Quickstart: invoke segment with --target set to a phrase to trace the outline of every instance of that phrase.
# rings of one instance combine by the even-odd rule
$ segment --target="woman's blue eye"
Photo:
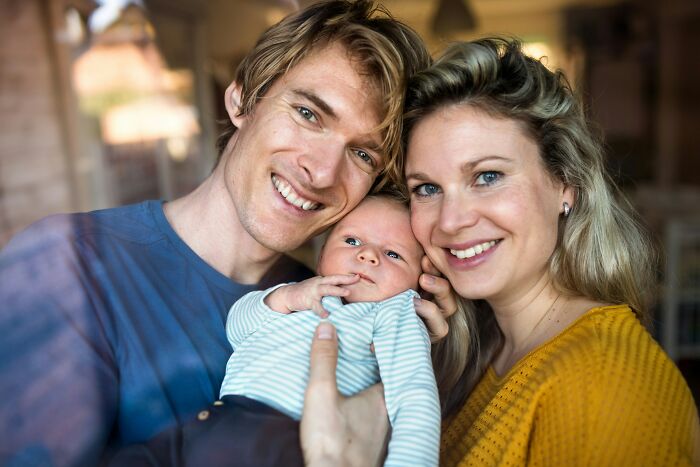
[[[346,243],[353,246],[357,246],[361,245],[361,242],[357,239],[352,237],[348,237],[345,239],[345,243]]]
[[[305,107],[301,106],[300,106],[296,108],[298,109],[297,110],[301,116],[305,119],[310,121],[314,121],[316,120],[316,116],[315,115],[312,111]]]
[[[397,253],[393,251],[390,250],[386,252],[386,255],[392,258],[397,259],[401,259],[401,256]]]
[[[425,183],[417,186],[412,190],[414,194],[420,197],[427,197],[432,196],[439,193],[439,189],[436,185]]]
[[[502,174],[501,172],[493,171],[486,171],[478,174],[476,181],[476,185],[484,185],[488,186],[496,182],[501,178]]]

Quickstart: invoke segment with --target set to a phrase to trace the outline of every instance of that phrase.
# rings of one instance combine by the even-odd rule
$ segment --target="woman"
[[[516,41],[489,39],[454,45],[431,68],[415,77],[408,93],[406,128],[407,158],[405,172],[411,199],[412,227],[431,261],[465,301],[450,319],[450,335],[435,348],[434,360],[445,417],[441,456],[443,465],[510,465],[535,464],[564,465],[689,465],[697,460],[698,419],[692,396],[680,373],[640,323],[646,323],[646,294],[653,290],[656,261],[654,246],[605,172],[601,146],[589,130],[580,104],[562,75],[548,71],[541,63],[524,55]]]

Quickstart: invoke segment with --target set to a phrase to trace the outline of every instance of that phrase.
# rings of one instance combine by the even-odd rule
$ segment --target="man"
[[[216,169],[194,192],[166,204],[154,201],[97,212],[54,216],[38,222],[12,240],[0,257],[0,435],[0,464],[93,465],[111,448],[146,440],[160,431],[192,418],[216,398],[230,351],[223,328],[231,303],[248,291],[278,282],[303,279],[311,273],[282,254],[333,224],[362,200],[372,186],[381,184],[392,171],[399,151],[401,102],[407,77],[430,61],[421,41],[410,29],[374,9],[370,2],[333,1],[313,6],[286,19],[266,32],[240,67],[235,82],[226,90],[226,107],[232,123]],[[322,401],[314,397],[308,405],[313,414],[304,417],[303,442],[309,463],[338,454],[338,440],[323,433],[324,424],[332,422],[340,438],[365,440],[372,431],[353,429],[362,407],[376,412],[377,397],[342,402],[336,397]],[[332,394],[334,331],[322,327],[314,356],[310,394]],[[426,304],[422,308],[432,329],[446,326],[436,308]]]

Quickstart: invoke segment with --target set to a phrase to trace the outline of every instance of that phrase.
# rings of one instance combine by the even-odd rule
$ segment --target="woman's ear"
[[[563,190],[562,197],[562,205],[561,212],[564,213],[564,203],[571,209],[575,209],[575,196],[576,192],[575,188],[574,188],[569,185],[565,185]]]
[[[225,92],[225,104],[226,110],[233,124],[239,129],[244,122],[246,116],[241,114],[241,87],[238,83],[234,81],[227,88]]]

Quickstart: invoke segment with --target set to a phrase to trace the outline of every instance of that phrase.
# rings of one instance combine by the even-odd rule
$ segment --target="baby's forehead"
[[[398,243],[410,249],[416,249],[418,254],[422,255],[423,249],[415,237],[411,228],[409,208],[406,204],[389,197],[371,195],[364,199],[357,207],[338,222],[329,235],[355,235],[372,237],[376,239],[380,238],[390,243]]]
[[[384,196],[368,196],[361,201],[358,205],[336,224],[334,228],[340,227],[344,225],[365,226],[371,229],[378,230],[384,223],[378,222],[382,216],[386,217],[390,215],[398,214],[392,223],[393,228],[405,228],[413,235],[411,230],[410,223],[409,209],[407,205],[395,199]]]

